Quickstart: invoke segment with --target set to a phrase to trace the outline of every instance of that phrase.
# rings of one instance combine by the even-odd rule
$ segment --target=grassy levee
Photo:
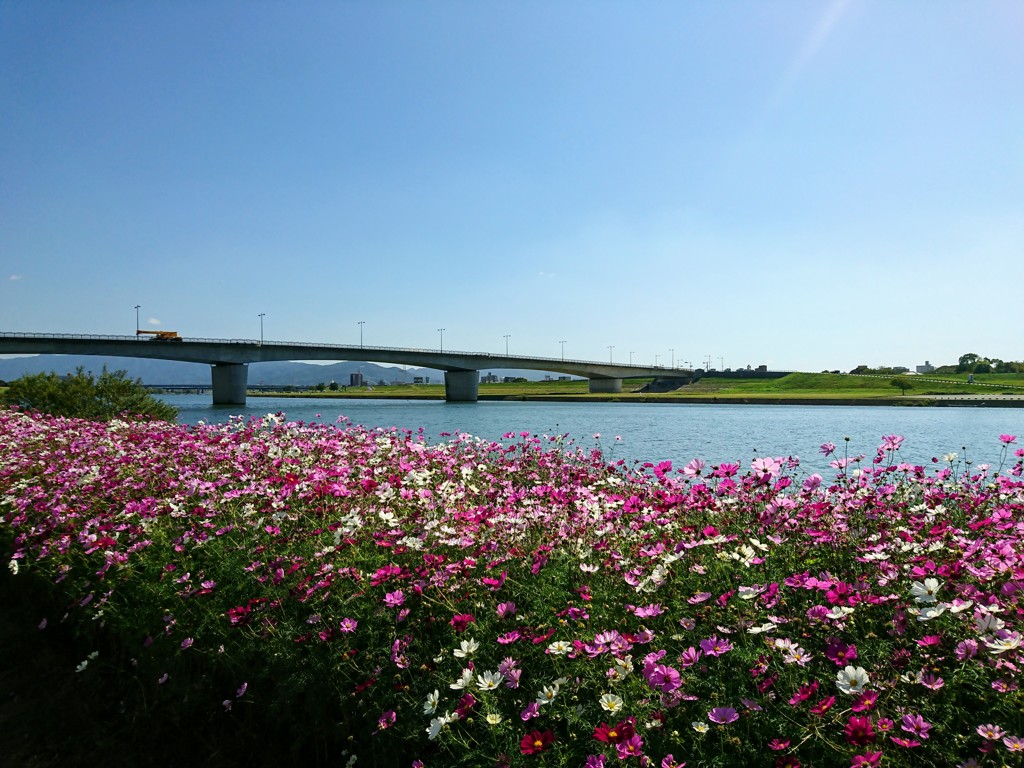
[[[625,379],[622,393],[590,394],[587,380],[496,383],[480,384],[479,400],[539,400],[649,402],[728,402],[771,403],[799,402],[844,403],[855,402],[900,405],[932,404],[935,397],[1024,395],[1024,374],[975,375],[974,382],[968,382],[966,373],[937,377],[903,377],[910,385],[903,391],[892,383],[894,377],[820,373],[793,373],[781,378],[771,379],[718,377],[711,375],[672,391],[658,393],[642,391],[651,378]],[[353,398],[444,399],[444,384],[398,385],[355,388],[335,392],[249,393],[251,397],[274,396]]]

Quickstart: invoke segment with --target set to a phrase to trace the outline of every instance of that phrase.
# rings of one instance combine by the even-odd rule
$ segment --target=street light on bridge
[[[614,349],[614,345],[610,345],[608,346],[609,354],[609,359],[610,365],[613,361],[612,360],[612,350]]]
[[[655,354],[655,367],[658,367],[659,358],[660,356],[659,354]]]
[[[634,351],[630,351],[629,354],[629,364],[632,365],[632,357],[634,353]]]
[[[443,352],[443,333],[445,329],[444,328],[441,328],[437,329],[440,334],[440,352]]]
[[[503,336],[505,340],[505,346],[506,358],[509,354],[509,342],[510,334],[506,334]]]
[[[671,366],[669,366],[673,369],[675,368],[674,361],[674,348],[670,348],[671,358]]]
[[[259,313],[258,317],[260,318],[260,343],[262,347],[264,340],[264,322],[263,317],[264,319],[266,313]]]
[[[560,340],[559,343],[561,346],[561,358],[564,363],[565,358],[564,353],[564,346],[566,342],[566,340]]]
[[[141,306],[136,304],[134,308],[136,312],[136,328],[137,334],[140,329],[139,310]]]
[[[364,345],[363,340],[363,326],[365,325],[365,321],[360,320],[358,323],[360,330],[360,345],[361,349]]]

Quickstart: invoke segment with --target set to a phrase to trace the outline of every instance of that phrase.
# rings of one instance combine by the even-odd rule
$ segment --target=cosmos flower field
[[[508,434],[501,444],[458,434],[441,443],[413,431],[292,423],[280,415],[217,426],[134,421],[90,422],[0,409],[0,546],[17,585],[55,595],[62,608],[26,632],[62,623],[96,646],[67,675],[88,676],[90,665],[116,664],[131,672],[143,692],[243,727],[266,722],[288,733],[297,751],[332,765],[435,766],[985,766],[1021,765],[1024,752],[1021,627],[1024,620],[1024,453],[1014,435],[993,435],[1003,446],[1000,466],[974,465],[951,453],[919,467],[902,462],[899,435],[880,436],[878,447],[821,446],[832,461],[831,475],[807,474],[796,457],[762,457],[712,466],[608,463],[599,451],[574,448],[569,437]]]

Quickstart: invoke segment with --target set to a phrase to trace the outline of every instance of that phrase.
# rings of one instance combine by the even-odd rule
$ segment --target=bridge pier
[[[467,371],[445,371],[445,398],[447,402],[477,402],[478,396],[480,375],[478,370],[471,370]]]
[[[589,378],[589,393],[597,394],[622,393],[622,378]]]
[[[246,405],[247,375],[247,364],[223,363],[216,363],[211,366],[212,384],[212,396],[213,404]]]

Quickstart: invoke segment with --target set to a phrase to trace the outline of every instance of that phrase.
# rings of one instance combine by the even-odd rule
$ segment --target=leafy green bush
[[[9,388],[0,395],[0,402],[27,410],[96,421],[106,421],[127,415],[173,421],[177,415],[177,409],[151,396],[145,389],[140,380],[130,380],[124,370],[109,372],[105,366],[97,379],[80,366],[73,375],[61,376],[54,372],[26,375],[10,383]]]

